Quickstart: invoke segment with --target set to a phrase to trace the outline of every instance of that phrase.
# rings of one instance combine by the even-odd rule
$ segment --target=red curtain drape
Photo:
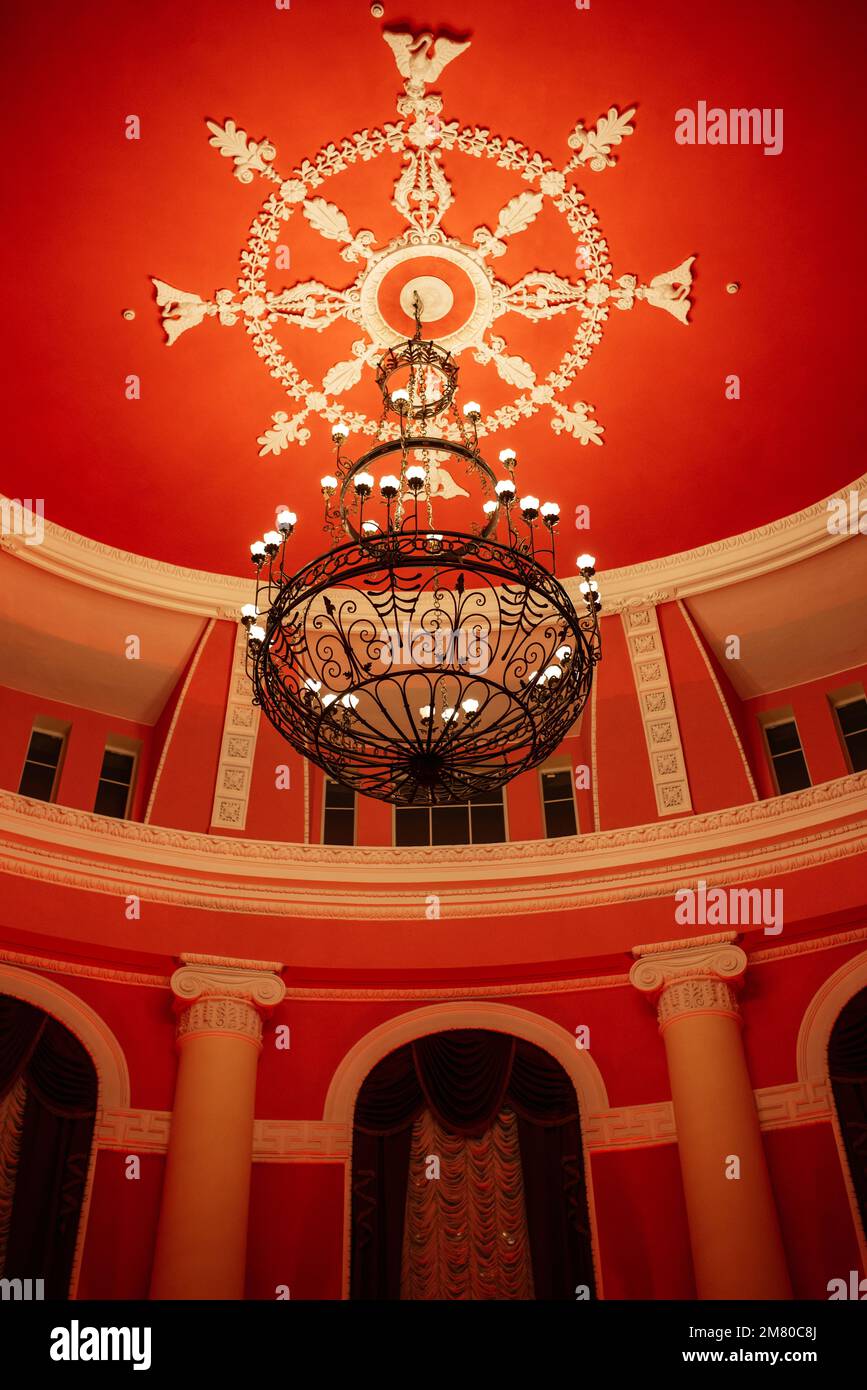
[[[371,1072],[359,1093],[354,1124],[351,1296],[358,1299],[399,1299],[401,1259],[412,1125],[424,1107],[429,1108],[440,1124],[460,1134],[477,1137],[489,1127],[505,1103],[517,1114],[536,1299],[574,1299],[576,1286],[585,1283],[593,1294],[594,1282],[578,1105],[572,1083],[555,1060],[536,1046],[504,1034],[480,1030],[455,1030],[422,1038],[388,1055]]]
[[[22,1078],[27,1089],[3,1277],[44,1279],[45,1298],[63,1299],[67,1297],[92,1139],[97,1100],[97,1080],[92,1061],[77,1039],[63,1026],[33,1006],[8,996],[0,996],[0,1101]]]

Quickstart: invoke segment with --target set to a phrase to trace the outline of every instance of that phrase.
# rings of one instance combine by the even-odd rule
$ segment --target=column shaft
[[[792,1292],[755,1101],[744,1052],[739,1011],[734,990],[742,978],[748,961],[743,951],[728,938],[636,948],[631,978],[636,987],[658,1002],[660,1030],[666,1050],[697,1293],[700,1299],[790,1299]]]
[[[243,1299],[245,1286],[247,1229],[252,1164],[256,1082],[262,1032],[262,1013],[281,1001],[286,989],[268,964],[222,961],[217,958],[185,957],[189,963],[176,972],[171,982],[181,1010],[178,1029],[179,1063],[151,1285],[152,1299]]]

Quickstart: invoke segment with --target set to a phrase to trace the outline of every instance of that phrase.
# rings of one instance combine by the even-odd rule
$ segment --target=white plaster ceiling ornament
[[[266,139],[254,141],[232,121],[207,122],[213,146],[234,163],[234,176],[244,184],[262,178],[273,187],[249,228],[237,290],[220,289],[210,301],[153,279],[168,344],[209,316],[228,326],[242,323],[257,353],[298,409],[277,411],[259,440],[260,455],[279,454],[291,443],[306,444],[311,415],[371,436],[382,432],[381,420],[348,410],[339,398],[359,382],[384,349],[406,338],[412,322],[406,307],[418,289],[431,336],[455,354],[468,349],[480,365],[492,364],[501,379],[517,390],[514,398],[478,423],[479,436],[508,428],[548,406],[554,432],[567,432],[582,444],[601,444],[603,431],[587,402],[564,399],[600,339],[611,306],[628,311],[641,299],[687,324],[693,257],[644,286],[634,274],[615,278],[596,215],[570,177],[577,169],[600,172],[616,163],[614,148],[633,132],[634,108],[619,113],[614,106],[589,130],[579,121],[566,143],[575,152],[562,169],[518,141],[442,119],[443,97],[425,89],[468,45],[428,34],[384,33],[406,84],[396,106],[401,119],[330,144],[284,178],[275,168],[276,148]],[[468,245],[449,235],[442,224],[455,198],[441,158],[453,150],[470,157],[491,159],[531,187],[515,194],[498,212],[495,227],[477,226]],[[388,153],[403,156],[391,202],[406,222],[406,230],[380,248],[373,230],[352,227],[342,208],[315,192],[332,176]],[[278,290],[268,287],[272,248],[297,210],[323,238],[341,244],[340,258],[361,267],[354,284],[341,290],[310,279]],[[534,268],[512,285],[496,277],[491,265],[536,218],[547,202],[564,217],[577,242],[576,262],[582,277],[575,280]],[[505,338],[492,330],[510,311],[537,323],[567,313],[578,318],[574,338],[558,365],[540,380],[530,361],[508,351]],[[274,327],[289,324],[319,333],[341,318],[359,326],[365,335],[352,344],[350,359],[334,363],[318,384],[305,379],[274,334]],[[450,438],[456,427],[442,420],[440,426]]]

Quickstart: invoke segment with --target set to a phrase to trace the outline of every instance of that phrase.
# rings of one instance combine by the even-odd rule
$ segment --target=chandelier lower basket
[[[587,701],[600,646],[594,615],[578,615],[562,585],[528,553],[458,531],[435,536],[394,532],[373,539],[341,545],[299,571],[272,599],[263,642],[248,658],[255,701],[286,740],[335,780],[363,794],[399,805],[431,805],[473,800],[547,759],[574,725]]]

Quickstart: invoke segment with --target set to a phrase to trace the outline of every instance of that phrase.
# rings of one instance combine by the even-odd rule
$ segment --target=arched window
[[[67,1298],[91,1148],[98,1089],[96,1070],[85,1048],[62,1024],[28,1002],[0,994],[0,1276],[7,1280],[31,1280],[30,1296],[56,1300]]]
[[[838,1016],[831,1033],[828,1049],[829,1074],[852,1179],[863,1225],[867,1228],[867,989],[863,989],[850,999]]]
[[[354,1116],[352,1200],[351,1298],[361,1299],[576,1299],[580,1287],[595,1296],[591,1241],[577,1098],[570,1078],[551,1055],[523,1039],[483,1029],[461,1029],[420,1037],[384,1057],[368,1075],[359,1093]]]

